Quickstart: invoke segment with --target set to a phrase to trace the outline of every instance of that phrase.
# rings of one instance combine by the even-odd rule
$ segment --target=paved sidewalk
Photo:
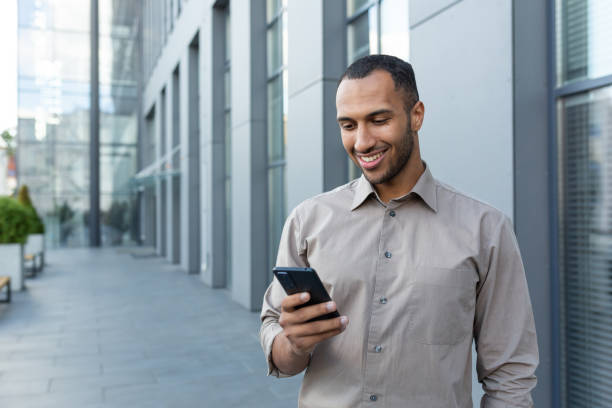
[[[258,340],[259,319],[257,313],[250,313],[229,299],[224,291],[210,289],[200,282],[199,277],[187,275],[161,258],[134,258],[123,249],[73,249],[47,252],[48,266],[40,276],[27,281],[27,291],[14,294],[12,304],[0,304],[0,407],[237,407],[295,407],[301,376],[282,380],[266,376],[266,365]]]

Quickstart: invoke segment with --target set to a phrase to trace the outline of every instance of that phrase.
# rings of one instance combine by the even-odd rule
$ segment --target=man
[[[424,120],[424,106],[419,97],[411,65],[393,56],[372,55],[354,62],[341,78],[336,95],[337,117],[345,150],[362,171],[364,176],[336,189],[302,202],[288,217],[283,231],[276,265],[314,267],[334,301],[295,310],[309,299],[308,293],[287,296],[276,279],[270,285],[263,300],[261,342],[269,363],[269,374],[286,377],[306,370],[299,398],[299,407],[471,407],[471,344],[476,340],[478,377],[484,388],[483,407],[532,407],[530,392],[537,382],[534,375],[538,360],[535,328],[523,266],[510,220],[498,211],[435,180],[420,155],[418,132]],[[312,318],[337,309],[342,317],[307,323]]]

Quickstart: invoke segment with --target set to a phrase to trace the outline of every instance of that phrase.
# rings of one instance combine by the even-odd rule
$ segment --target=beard
[[[392,162],[385,173],[376,178],[368,176],[366,172],[362,170],[365,177],[371,184],[383,184],[393,179],[407,164],[413,151],[414,145],[414,139],[415,133],[412,129],[411,124],[407,124],[407,129],[401,143],[398,147],[398,156],[396,160]]]

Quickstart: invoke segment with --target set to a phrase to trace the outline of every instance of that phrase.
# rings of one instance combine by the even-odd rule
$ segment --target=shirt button
[[[391,258],[392,256],[391,252],[387,251],[386,251],[384,255],[385,255],[386,258]]]
[[[382,350],[382,346],[380,345],[375,346],[375,349],[374,349],[376,353],[380,353]]]
[[[377,399],[377,395],[370,395],[370,400],[373,401],[377,401],[378,397]]]
[[[389,214],[391,217],[395,217],[396,214],[394,210],[391,210],[389,213]]]
[[[381,304],[386,304],[387,302],[387,298],[383,296],[382,298],[381,296],[379,300]]]

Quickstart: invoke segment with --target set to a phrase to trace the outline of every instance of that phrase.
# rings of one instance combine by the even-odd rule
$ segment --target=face
[[[336,98],[337,118],[340,127],[343,145],[349,156],[362,170],[366,178],[373,184],[383,184],[391,181],[406,168],[413,152],[415,135],[421,123],[418,115],[408,114],[405,108],[405,100],[402,90],[396,90],[391,75],[385,71],[376,70],[363,79],[345,79],[339,85]]]

